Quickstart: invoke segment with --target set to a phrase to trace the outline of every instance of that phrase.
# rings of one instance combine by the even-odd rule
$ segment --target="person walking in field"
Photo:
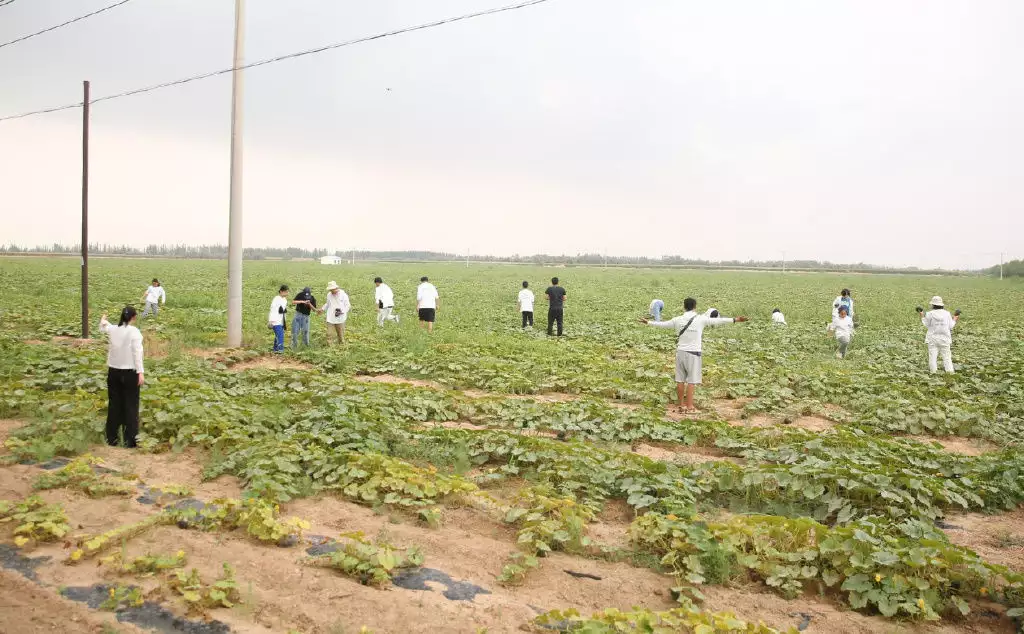
[[[832,310],[833,318],[838,316],[839,309],[841,306],[846,308],[847,315],[852,319],[854,316],[854,309],[851,291],[848,289],[842,289],[840,296],[837,296],[833,302],[833,308]]]
[[[127,305],[122,311],[118,325],[114,326],[108,322],[106,313],[101,316],[99,329],[108,336],[109,342],[107,365],[108,408],[105,432],[107,445],[114,446],[119,445],[119,436],[123,436],[123,447],[135,448],[139,427],[140,388],[144,384],[143,339],[141,332],[135,325],[137,314],[135,308]]]
[[[928,348],[928,361],[929,371],[933,374],[937,372],[937,363],[940,353],[943,361],[943,368],[946,373],[953,374],[954,370],[951,353],[951,331],[957,325],[960,315],[960,310],[951,315],[944,307],[943,299],[939,296],[934,296],[931,300],[931,310],[926,313],[921,308],[917,309],[921,316],[922,325],[928,329],[925,340]]]
[[[557,336],[561,337],[563,334],[564,310],[564,306],[567,295],[566,290],[560,286],[558,277],[551,278],[551,286],[546,289],[545,293],[549,303],[547,333],[549,336],[553,335],[553,326],[557,321]]]
[[[779,308],[775,308],[772,313],[771,319],[773,324],[787,325],[784,315]]]
[[[154,278],[151,284],[146,290],[142,298],[145,303],[144,311],[140,317],[145,317],[151,314],[155,317],[158,315],[158,304],[165,304],[166,298],[165,291],[158,279]]]
[[[521,314],[522,320],[522,328],[524,329],[528,327],[532,328],[534,324],[534,308],[535,296],[532,290],[530,290],[528,281],[522,281],[522,288],[518,295],[517,308]]]
[[[649,307],[649,313],[652,319],[656,321],[660,321],[662,312],[664,309],[664,304],[663,300],[659,299],[654,299],[651,303]]]
[[[332,330],[335,335],[339,344],[345,343],[345,326],[351,306],[349,297],[346,292],[339,287],[335,281],[331,281],[327,286],[327,297],[322,310],[326,314],[327,332],[327,343],[330,344]]]
[[[428,331],[432,333],[439,301],[439,295],[435,286],[430,283],[427,276],[422,276],[420,284],[417,289],[417,312],[421,329],[425,324]]]
[[[643,319],[642,323],[657,328],[673,329],[677,337],[677,344],[675,378],[677,391],[678,407],[683,414],[696,412],[693,401],[696,385],[702,384],[702,336],[705,328],[727,324],[744,322],[748,319],[743,316],[733,318],[716,316],[712,318],[712,311],[702,314],[696,313],[697,301],[693,297],[684,299],[685,313],[670,320],[662,321]]]
[[[848,347],[852,339],[854,332],[854,326],[852,318],[847,312],[846,306],[840,304],[838,312],[826,329],[826,335],[830,332],[834,332],[838,347],[836,357],[840,359],[844,359],[847,353]]]
[[[273,347],[273,352],[278,353],[283,352],[284,348],[284,337],[286,318],[288,303],[287,296],[290,290],[287,285],[282,285],[279,289],[279,294],[272,301],[268,316],[268,325],[270,329],[274,331],[275,337]]]
[[[394,294],[392,290],[388,285],[384,283],[381,277],[374,278],[375,290],[375,301],[377,308],[377,317],[378,327],[383,326],[386,321],[392,321],[399,324],[399,315],[393,314],[394,308]]]
[[[292,350],[297,349],[298,345],[298,339],[301,332],[303,344],[308,348],[310,344],[310,316],[312,311],[323,312],[317,306],[316,298],[312,294],[310,287],[305,287],[294,299],[292,303],[295,307],[296,312],[292,322]]]

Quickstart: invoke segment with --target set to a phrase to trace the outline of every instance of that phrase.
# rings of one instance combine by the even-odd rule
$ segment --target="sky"
[[[1024,255],[1024,37],[1024,4],[1016,0],[719,0],[550,0],[539,5],[339,49],[246,71],[244,103],[244,246],[293,246],[372,250],[427,250],[484,255],[597,253],[743,260],[810,259],[917,267],[976,268]],[[90,241],[141,246],[153,243],[227,243],[231,80],[225,76],[93,105],[91,126]],[[135,0],[90,19],[0,50],[0,116],[82,101],[82,79],[90,79],[95,97],[232,66],[232,0]],[[0,123],[0,244],[74,244],[80,239],[81,110],[75,109]],[[514,0],[247,1],[246,58],[247,62],[507,4]],[[0,42],[111,4],[112,0],[19,0],[0,8]]]

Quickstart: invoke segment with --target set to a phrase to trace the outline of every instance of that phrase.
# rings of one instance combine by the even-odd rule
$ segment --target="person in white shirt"
[[[392,290],[388,285],[384,283],[381,277],[376,277],[374,281],[375,287],[375,301],[378,311],[377,326],[383,326],[386,321],[393,321],[399,324],[399,315],[393,314],[394,306],[394,294]]]
[[[952,374],[954,370],[951,353],[951,331],[958,322],[960,314],[959,309],[953,316],[944,307],[944,302],[940,296],[936,296],[931,299],[931,310],[926,313],[921,308],[917,309],[921,316],[922,323],[927,329],[925,341],[928,347],[928,359],[929,371],[933,374],[937,372],[937,361],[941,352],[945,372]]]
[[[99,330],[108,335],[109,343],[107,362],[108,409],[105,433],[107,445],[115,446],[119,444],[119,436],[123,434],[123,447],[136,448],[136,437],[139,431],[139,412],[140,388],[144,384],[143,339],[141,332],[135,325],[137,314],[135,308],[127,305],[122,311],[118,326],[109,323],[105,314],[100,319]]]
[[[838,310],[840,306],[845,306],[847,314],[851,319],[854,317],[854,309],[851,291],[848,289],[842,289],[840,296],[837,296],[833,302],[832,311],[833,319],[838,315]]]
[[[154,278],[151,285],[144,291],[143,299],[145,303],[145,307],[141,317],[145,317],[152,313],[154,317],[158,315],[158,304],[165,304],[166,296],[165,291],[158,279]]]
[[[838,312],[826,329],[826,335],[830,332],[834,332],[839,347],[836,353],[837,358],[844,359],[854,331],[854,326],[852,318],[847,313],[847,308],[843,305],[839,305]]]
[[[283,352],[284,348],[284,336],[287,310],[289,303],[287,298],[290,288],[286,285],[282,285],[279,289],[279,295],[272,300],[268,316],[268,327],[274,331],[275,337],[273,347],[273,352],[278,353]]]
[[[427,276],[422,276],[420,284],[417,289],[417,309],[420,326],[426,325],[428,332],[432,332],[436,316],[436,312],[438,307],[439,297],[438,291],[434,285],[430,283]]]
[[[783,314],[779,308],[775,308],[772,313],[772,322],[775,324],[788,325]]]
[[[695,386],[702,383],[702,334],[705,327],[744,322],[748,319],[742,316],[734,318],[718,317],[716,309],[700,315],[696,311],[697,301],[693,298],[685,298],[684,303],[685,313],[668,321],[654,321],[642,318],[642,323],[658,328],[672,329],[676,332],[677,344],[675,378],[680,412],[691,413],[695,411],[693,402]]]
[[[534,309],[535,297],[534,292],[530,290],[528,281],[522,281],[522,289],[518,294],[517,309],[521,312],[522,320],[522,328],[533,327]]]
[[[346,292],[340,288],[335,281],[330,281],[327,287],[327,298],[323,308],[326,315],[328,344],[330,344],[332,329],[336,336],[339,344],[345,342],[345,327],[348,313],[351,307],[349,298]]]
[[[663,300],[655,298],[651,303],[649,307],[649,313],[652,318],[656,321],[661,321],[661,314],[664,309],[664,304]]]

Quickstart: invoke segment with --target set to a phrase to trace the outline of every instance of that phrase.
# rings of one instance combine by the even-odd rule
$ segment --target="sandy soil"
[[[1024,572],[1024,509],[1019,508],[1013,511],[992,515],[974,513],[950,515],[943,522],[958,528],[948,528],[943,530],[953,543],[972,549],[989,562],[1005,565],[1019,572]]]
[[[357,375],[351,378],[359,382],[368,383],[378,383],[406,385],[442,390],[450,389],[442,384],[431,381],[416,379],[410,379],[399,377],[389,374],[381,374],[379,375]]]
[[[295,360],[279,355],[265,355],[256,358],[243,361],[233,364],[228,367],[228,371],[233,372],[241,372],[249,370],[259,369],[282,370],[312,370],[316,368],[313,365]]]
[[[117,623],[113,614],[94,611],[60,596],[51,589],[41,588],[16,573],[0,569],[0,632],[15,634],[92,634],[136,633],[142,631],[134,626]]]
[[[172,484],[187,485],[193,488],[193,495],[201,499],[210,500],[221,497],[240,497],[243,488],[240,481],[234,476],[225,475],[204,483],[202,475],[205,458],[196,448],[189,448],[179,454],[171,452],[156,454],[150,454],[118,447],[96,446],[91,451],[92,455],[103,459],[107,466],[125,473],[137,475],[142,481],[151,486]]]
[[[667,444],[663,443],[656,444],[652,443],[637,443],[632,448],[632,452],[655,460],[670,462],[680,462],[692,464],[720,461],[727,461],[742,465],[744,460],[728,456],[718,448]]]
[[[945,451],[965,456],[977,456],[993,452],[999,451],[999,446],[986,440],[974,438],[948,437],[941,438],[926,436],[907,436],[905,437],[925,444],[936,443],[940,444]]]

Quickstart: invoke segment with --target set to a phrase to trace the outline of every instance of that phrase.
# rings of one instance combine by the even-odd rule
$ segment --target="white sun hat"
[[[334,281],[330,281],[327,286],[327,291],[329,291],[334,290],[339,288],[336,282]]]
[[[935,296],[931,299],[930,304],[934,306],[944,307],[944,303],[942,298],[939,296]]]

